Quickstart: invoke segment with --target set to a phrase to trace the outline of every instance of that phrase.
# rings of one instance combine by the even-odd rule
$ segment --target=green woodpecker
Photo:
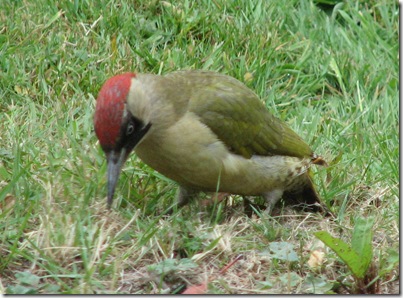
[[[114,76],[106,81],[98,95],[94,120],[95,131],[107,159],[108,205],[111,205],[119,175],[124,163],[133,150],[146,164],[179,184],[178,206],[182,206],[201,191],[206,192],[223,192],[247,196],[263,196],[268,204],[266,211],[269,213],[278,200],[282,197],[305,206],[309,210],[318,211],[319,199],[309,175],[309,169],[312,164],[325,165],[324,160],[316,155],[302,139],[282,121],[270,114],[257,95],[239,81],[229,76],[207,71],[179,71],[164,76],[129,73]]]

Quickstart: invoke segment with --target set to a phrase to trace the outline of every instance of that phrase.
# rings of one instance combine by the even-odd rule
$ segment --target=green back
[[[272,155],[282,155],[300,157],[308,157],[313,155],[313,151],[287,124],[272,115],[253,92],[240,82],[231,77],[213,72],[199,71],[180,71],[167,75],[181,81],[188,86],[184,90],[190,89],[182,96],[190,96],[188,111],[195,113],[205,125],[209,127],[228,148],[232,152],[249,158],[253,155],[267,156]]]

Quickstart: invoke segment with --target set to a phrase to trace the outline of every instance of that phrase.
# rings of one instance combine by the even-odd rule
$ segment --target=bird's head
[[[102,87],[97,98],[94,122],[95,132],[99,140],[101,146],[106,155],[108,168],[107,172],[108,188],[108,207],[112,202],[116,186],[122,166],[128,157],[130,153],[148,132],[151,126],[150,122],[145,123],[143,119],[140,119],[138,115],[133,115],[128,109],[128,99],[136,96],[136,89],[133,84],[136,79],[136,75],[132,73],[124,73],[126,74],[117,75],[107,80]]]

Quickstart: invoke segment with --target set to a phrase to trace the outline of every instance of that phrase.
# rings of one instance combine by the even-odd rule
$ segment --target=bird
[[[265,212],[270,214],[276,204],[281,198],[298,204],[308,211],[321,211],[321,201],[312,181],[310,170],[312,165],[327,166],[326,161],[312,151],[309,145],[283,121],[271,114],[265,105],[254,92],[237,79],[217,72],[201,70],[179,70],[161,76],[147,73],[128,72],[115,75],[106,80],[99,92],[96,102],[94,120],[94,130],[107,161],[107,206],[111,206],[119,176],[123,166],[133,151],[145,164],[179,184],[176,206],[181,207],[193,200],[200,192],[209,193],[219,192],[243,196],[258,196],[263,197],[267,205]]]

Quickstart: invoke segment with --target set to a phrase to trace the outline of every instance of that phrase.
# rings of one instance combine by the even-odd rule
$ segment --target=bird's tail
[[[283,196],[287,203],[287,205],[292,205],[299,209],[306,211],[313,212],[320,212],[326,209],[325,205],[321,201],[321,199],[316,191],[313,183],[308,171],[304,174],[299,177],[297,185],[293,185],[291,189],[286,190]]]

